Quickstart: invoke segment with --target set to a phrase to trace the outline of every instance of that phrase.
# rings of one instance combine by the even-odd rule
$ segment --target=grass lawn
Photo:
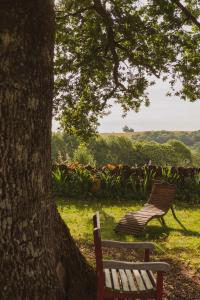
[[[64,200],[60,199],[57,202],[59,211],[62,217],[70,229],[72,235],[75,239],[81,250],[90,262],[94,264],[92,225],[92,216],[95,211],[100,211],[102,234],[102,239],[110,239],[126,241],[153,241],[156,245],[156,250],[151,260],[168,261],[172,266],[172,270],[171,274],[167,276],[167,290],[166,299],[191,299],[200,300],[200,206],[197,207],[178,204],[174,207],[178,218],[187,230],[185,230],[174,220],[171,210],[165,217],[165,219],[168,229],[163,228],[160,224],[158,220],[151,220],[142,235],[138,237],[134,237],[129,235],[124,236],[118,235],[113,231],[114,226],[126,212],[138,210],[141,206],[141,203],[125,202],[117,203],[105,201],[84,201],[68,199]],[[131,257],[124,253],[112,253],[114,254],[114,258],[126,260]],[[106,258],[111,258],[111,252],[109,251],[104,253]]]

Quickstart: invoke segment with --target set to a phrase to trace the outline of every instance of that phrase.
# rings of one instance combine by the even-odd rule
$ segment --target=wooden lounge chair
[[[173,215],[177,221],[181,224],[178,220],[175,214],[172,204],[175,196],[176,190],[176,186],[166,182],[158,181],[153,184],[153,185],[149,200],[148,201],[141,210],[134,212],[127,213],[120,221],[117,225],[115,229],[116,233],[121,233],[132,234],[136,235],[142,232],[145,227],[150,220],[154,218],[158,218],[163,226],[166,226],[163,216],[167,213],[171,207]]]
[[[141,242],[134,243],[113,241],[105,240],[101,241],[100,224],[99,213],[96,213],[93,217],[94,231],[93,229],[94,239],[96,263],[97,285],[97,300],[116,300],[125,299],[129,300],[136,299],[154,299],[161,300],[163,293],[163,273],[168,272],[170,268],[169,264],[162,262],[149,262],[149,252],[154,248],[154,244],[146,242],[140,243]],[[144,257],[145,262],[130,262],[109,260],[103,260],[102,255],[102,246],[112,248],[126,248],[127,250],[134,249],[143,249],[145,254]],[[157,273],[156,279],[153,272]]]

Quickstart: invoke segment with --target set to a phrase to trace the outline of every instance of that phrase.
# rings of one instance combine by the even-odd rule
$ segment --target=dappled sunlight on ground
[[[58,208],[61,215],[64,220],[68,225],[72,234],[81,250],[92,265],[95,265],[94,260],[94,253],[92,229],[92,216],[95,211],[100,211],[101,220],[102,238],[126,241],[153,241],[156,245],[155,253],[151,257],[152,260],[165,261],[170,263],[171,267],[171,272],[165,277],[166,293],[164,299],[174,300],[175,299],[188,299],[199,300],[200,298],[200,213],[200,207],[179,205],[176,205],[176,213],[179,220],[187,229],[185,231],[175,219],[170,211],[165,217],[167,228],[162,227],[157,220],[152,220],[148,225],[143,233],[136,237],[128,235],[118,235],[113,230],[120,218],[128,212],[140,209],[142,203],[127,202],[89,201],[68,200],[63,201],[58,201]],[[104,249],[104,257],[108,259],[112,258],[120,260],[141,261],[143,258],[143,253],[137,253],[125,250]]]

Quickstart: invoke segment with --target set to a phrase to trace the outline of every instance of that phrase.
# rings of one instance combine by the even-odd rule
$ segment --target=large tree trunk
[[[54,33],[54,21],[53,0],[1,0],[0,5],[0,107],[0,299],[4,300],[33,299],[76,299],[84,300],[93,299],[94,273],[78,250],[67,228],[57,212],[51,191],[51,153],[50,149],[53,87],[53,55]]]

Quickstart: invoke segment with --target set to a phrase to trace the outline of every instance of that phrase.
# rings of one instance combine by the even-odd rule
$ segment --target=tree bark
[[[50,147],[51,137],[52,104],[53,92],[53,56],[54,34],[54,5],[52,0],[1,0],[0,5],[0,139],[0,274],[0,300],[33,299],[54,299],[85,300],[94,299],[95,285],[95,279],[94,272],[79,251],[68,230],[58,213],[52,197],[51,174],[51,151]]]

